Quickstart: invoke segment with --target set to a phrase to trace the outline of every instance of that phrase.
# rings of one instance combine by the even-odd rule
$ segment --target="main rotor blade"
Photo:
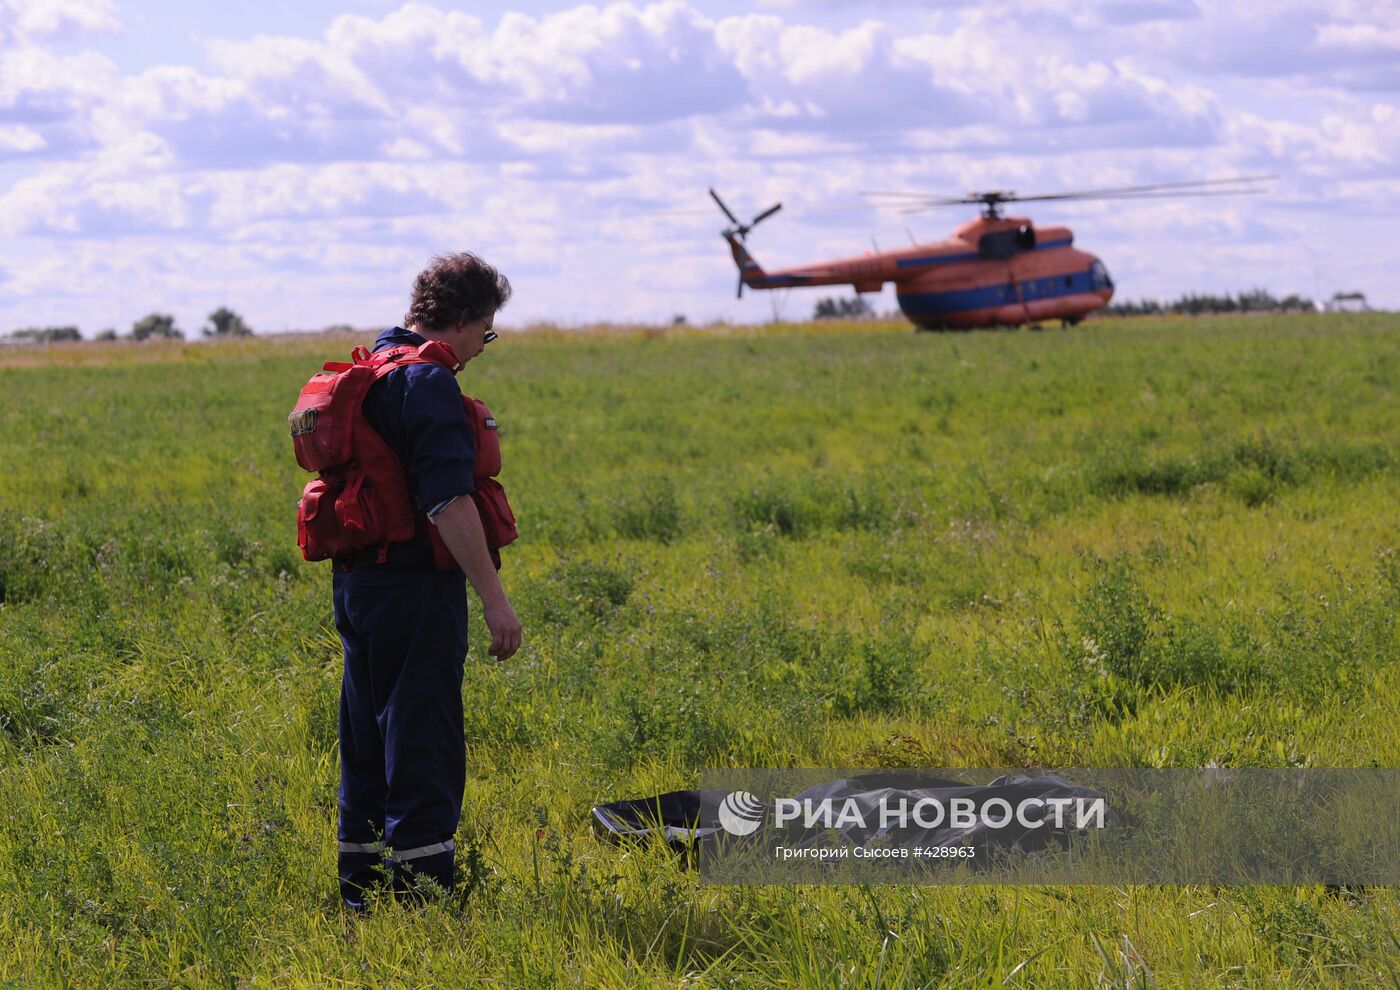
[[[1262,194],[1268,191],[1260,188],[1229,190],[1206,190],[1156,191],[1115,193],[1051,195],[1030,197],[1017,197],[1014,202],[1057,201],[1111,201],[1131,199],[1176,198]]]
[[[972,199],[961,197],[941,197],[923,193],[900,191],[860,191],[859,195],[870,197],[899,197],[940,203],[949,205],[982,202],[982,198]]]
[[[1172,192],[1168,191],[1120,194],[1099,196],[1083,197],[1084,200],[1096,200],[1110,202],[1119,200],[1136,199],[1154,199],[1210,197],[1248,195],[1262,195],[1269,191],[1264,189],[1241,189],[1237,190],[1207,190]]]
[[[1121,200],[1211,197],[1264,194],[1268,190],[1260,189],[1242,189],[1238,190],[1208,190],[1172,192],[1168,191],[1091,195],[1082,194],[1036,197],[1016,197],[1012,202],[1051,200],[1075,202],[1084,201],[1112,202]],[[902,216],[923,212],[949,204],[936,203],[903,205],[898,211]],[[972,203],[981,203],[980,199]]]
[[[1236,185],[1276,180],[1277,175],[1259,175],[1197,180],[1188,180],[1149,184],[1071,191],[1059,194],[1039,194],[1031,196],[1012,196],[1007,199],[1024,200],[1043,200],[1070,196],[1111,195],[1133,192],[1143,192],[1174,189],[1189,189],[1209,186]]]
[[[989,196],[1000,202],[1043,201],[1090,197],[1103,197],[1140,192],[1151,192],[1163,190],[1187,190],[1220,185],[1243,185],[1274,180],[1277,175],[1257,175],[1198,180],[1189,180],[1160,183],[1070,191],[1053,194],[1039,194],[1023,196],[1012,193],[1004,195],[989,193],[980,196],[948,197],[903,191],[863,191],[861,195],[877,197],[894,197],[920,201],[920,206],[948,205],[968,205],[987,202]]]
[[[1207,185],[1217,185],[1221,182],[1212,181],[1193,183],[1164,183],[1160,184],[1077,191],[1064,193],[1006,197],[1002,202],[1022,202],[1088,199],[1112,199],[1144,194],[1167,196],[1215,195],[1232,195],[1247,192],[1266,192],[1262,187],[1241,185],[1239,189],[1204,189],[1199,187]]]
[[[710,187],[709,193],[719,207],[734,225],[741,226],[737,218],[729,209],[721,199],[714,189]]]

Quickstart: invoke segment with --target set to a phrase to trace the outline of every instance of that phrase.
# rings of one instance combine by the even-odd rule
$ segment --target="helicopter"
[[[851,284],[857,293],[878,292],[886,282],[894,282],[899,308],[918,330],[955,330],[1027,324],[1059,319],[1068,327],[1110,302],[1115,285],[1101,259],[1073,246],[1073,232],[1065,226],[1036,227],[1027,217],[1003,216],[1003,204],[1038,201],[1157,199],[1178,196],[1217,196],[1263,192],[1256,184],[1274,176],[1248,176],[1232,178],[1193,180],[1021,196],[1010,190],[974,191],[963,197],[941,197],[911,192],[867,192],[863,195],[906,214],[949,205],[980,205],[980,216],[961,225],[944,241],[768,272],[746,250],[747,233],[783,208],[779,202],[742,224],[712,187],[709,193],[731,224],[722,231],[739,271],[738,296],[746,287],[758,290],[841,284]]]

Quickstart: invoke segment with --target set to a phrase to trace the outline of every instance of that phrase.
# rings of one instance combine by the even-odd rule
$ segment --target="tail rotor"
[[[782,207],[782,203],[776,203],[753,217],[747,224],[742,223],[723,201],[714,189],[710,188],[709,193],[731,224],[722,231],[722,235],[736,250],[736,262],[740,253],[747,254],[741,247],[747,233],[764,220],[777,213]],[[744,274],[741,267],[736,296],[741,298],[744,285]]]

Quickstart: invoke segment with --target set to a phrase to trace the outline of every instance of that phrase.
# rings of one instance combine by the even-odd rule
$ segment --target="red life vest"
[[[288,421],[296,459],[302,468],[319,474],[304,487],[297,514],[298,540],[305,561],[330,559],[341,565],[364,549],[379,547],[378,561],[385,562],[389,544],[412,540],[420,530],[427,532],[436,568],[454,570],[458,565],[436,530],[414,506],[402,462],[364,416],[363,403],[372,384],[397,368],[413,364],[434,363],[455,373],[461,366],[448,344],[431,340],[421,346],[404,345],[373,353],[361,346],[353,350],[350,363],[327,362],[302,390]],[[493,563],[500,568],[499,550],[517,537],[515,521],[502,487],[495,478],[502,466],[496,422],[482,401],[465,396],[461,397],[476,451],[473,494]]]

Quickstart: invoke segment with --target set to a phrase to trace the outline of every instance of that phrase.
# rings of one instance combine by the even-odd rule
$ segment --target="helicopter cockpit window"
[[[1105,267],[1101,261],[1095,260],[1092,264],[1089,272],[1092,285],[1095,291],[1109,290],[1113,289],[1113,283]]]
[[[1003,260],[1021,252],[1036,250],[1036,232],[1030,224],[1023,224],[1018,229],[995,231],[982,235],[978,243],[979,255],[984,258]]]
[[[978,250],[981,257],[989,259],[1003,260],[1011,257],[1022,249],[1018,243],[1018,231],[1012,230],[1002,230],[985,234],[980,237],[978,243]]]

